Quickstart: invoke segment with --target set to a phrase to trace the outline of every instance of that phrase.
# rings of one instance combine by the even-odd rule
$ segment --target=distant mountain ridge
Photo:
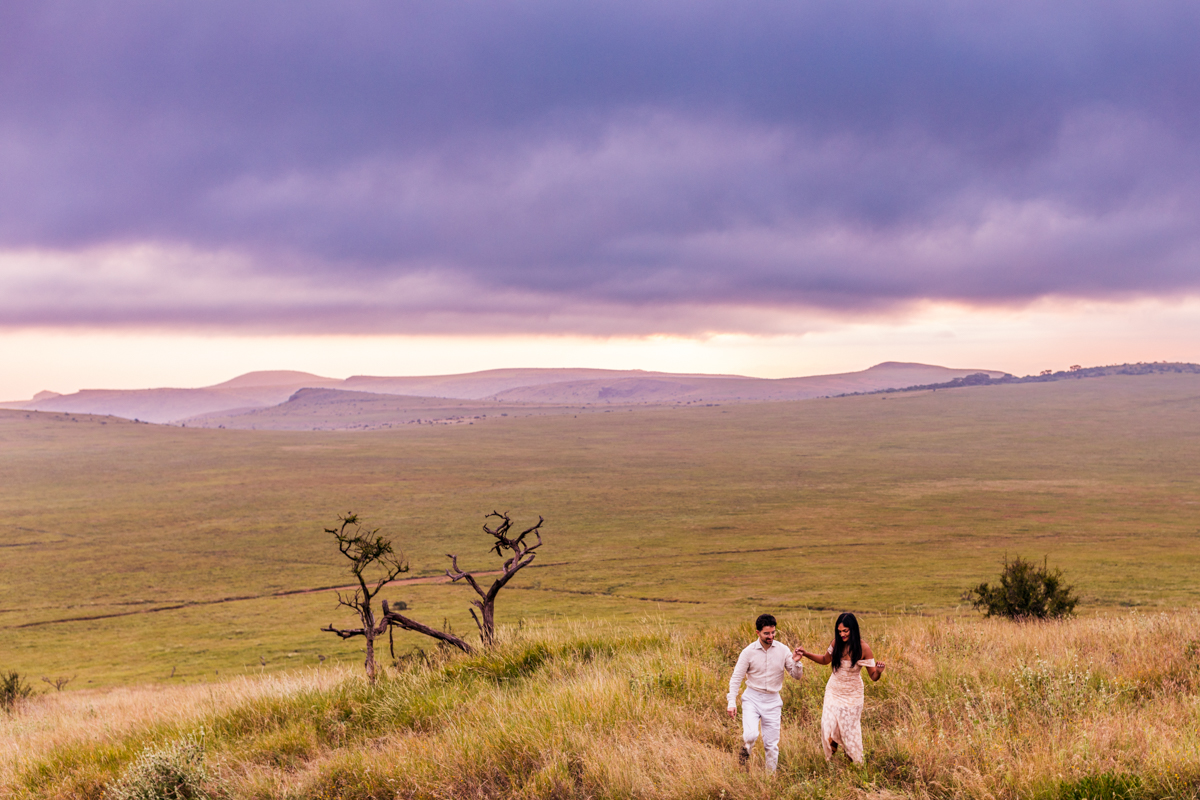
[[[971,374],[980,373],[999,378],[1007,374],[999,371],[960,370],[936,366],[899,362],[885,362],[859,372],[791,378],[767,379],[722,375],[681,375],[666,373],[642,373],[635,376],[596,380],[568,381],[521,387],[501,392],[488,398],[499,401],[534,403],[645,403],[718,402],[762,402],[796,400],[855,392],[901,387],[924,382],[945,381]]]
[[[699,402],[759,402],[793,400],[949,381],[977,373],[1000,379],[1007,374],[999,371],[963,369],[899,362],[886,362],[859,372],[794,378],[770,379],[730,375],[665,373],[636,370],[563,369],[501,369],[453,375],[401,377],[355,376],[341,380],[295,371],[251,372],[213,386],[193,389],[85,390],[67,395],[44,392],[29,401],[0,403],[0,408],[108,415],[159,423],[171,423],[214,415],[230,416],[285,404],[299,389],[321,389],[382,395],[481,401],[505,405],[673,404]]]
[[[1187,362],[1138,362],[1087,368],[1076,365],[1067,370],[1054,371],[1046,370],[1037,375],[1019,377],[1008,374],[998,377],[983,373],[976,373],[956,378],[946,382],[850,393],[855,395],[903,392],[1026,383],[1040,383],[1114,376],[1129,376],[1159,374],[1200,374],[1200,365]]]
[[[276,371],[258,371],[247,373],[216,385],[204,388],[215,390],[274,387],[279,386],[293,387],[299,386],[316,388],[341,384],[342,380],[327,378],[306,372],[287,370]]]

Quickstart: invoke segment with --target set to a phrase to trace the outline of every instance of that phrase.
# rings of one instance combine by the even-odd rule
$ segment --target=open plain
[[[617,408],[570,415],[489,418],[472,425],[411,427],[362,433],[207,430],[156,426],[91,416],[11,411],[0,414],[0,502],[6,524],[0,592],[0,665],[36,676],[78,675],[71,688],[153,680],[190,681],[355,658],[354,648],[317,629],[338,617],[331,591],[307,591],[345,585],[346,570],[324,528],[351,510],[404,548],[414,577],[440,575],[451,552],[477,570],[496,565],[478,526],[491,509],[511,511],[518,523],[546,517],[546,542],[536,563],[500,595],[499,620],[663,617],[681,625],[740,620],[764,610],[823,618],[838,608],[878,614],[973,614],[960,600],[965,587],[994,576],[1005,554],[1051,560],[1077,585],[1083,614],[1193,607],[1200,598],[1200,473],[1200,377],[1151,375],[945,391],[728,406]],[[414,618],[472,633],[465,586],[424,584],[391,588],[383,596],[409,603]],[[408,633],[396,642],[401,649],[427,644]]]
[[[1200,797],[1200,673],[1196,657],[1200,524],[1200,376],[1147,375],[747,405],[615,408],[352,433],[201,429],[157,426],[93,416],[11,411],[0,415],[0,499],[7,524],[0,603],[0,666],[31,677],[72,677],[63,693],[48,689],[0,718],[0,787],[12,798],[140,797],[149,763],[172,764],[187,791],[246,798],[584,797],[937,797],[1149,800]],[[413,634],[397,635],[398,656],[375,689],[363,681],[359,649],[317,629],[341,616],[330,589],[348,581],[325,527],[351,509],[404,547],[416,579],[383,592],[418,619],[473,635],[466,588],[437,582],[449,551],[473,569],[495,567],[479,524],[492,508],[511,511],[519,524],[545,515],[545,547],[500,597],[501,646],[473,657],[441,651]],[[891,669],[867,694],[865,767],[824,766],[816,736],[825,672],[785,686],[784,746],[779,777],[738,770],[721,687],[757,612],[776,612],[783,641],[820,647],[835,609],[860,611],[866,636]],[[1082,599],[1079,620],[1029,625],[982,619],[960,599],[964,588],[995,576],[1006,554],[1045,559],[1064,570]]]

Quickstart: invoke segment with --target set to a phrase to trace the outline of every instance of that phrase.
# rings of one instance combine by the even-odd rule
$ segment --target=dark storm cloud
[[[0,248],[20,257],[0,257],[0,323],[183,323],[347,329],[350,314],[366,329],[473,326],[500,299],[521,311],[552,306],[571,314],[525,324],[532,330],[695,329],[702,308],[817,308],[852,314],[927,299],[1016,304],[1047,296],[1120,297],[1191,292],[1200,284],[1200,68],[1198,7],[1184,2],[970,4],[958,2],[539,3],[480,4],[293,2],[10,4],[0,11]],[[142,247],[134,268],[111,255]]]

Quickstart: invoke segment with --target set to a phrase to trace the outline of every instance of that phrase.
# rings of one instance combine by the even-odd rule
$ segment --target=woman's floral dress
[[[826,687],[821,721],[823,749],[827,760],[832,758],[833,752],[831,742],[837,742],[854,762],[862,763],[863,759],[861,717],[864,701],[864,685],[861,675],[861,667],[875,667],[875,659],[863,659],[852,665],[849,656],[842,660],[838,669],[832,673]],[[832,655],[832,645],[826,651]]]

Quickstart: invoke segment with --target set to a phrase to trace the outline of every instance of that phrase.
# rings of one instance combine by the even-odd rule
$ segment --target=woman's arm
[[[806,657],[818,664],[827,665],[831,662],[832,657],[829,653],[825,653],[818,655],[806,650],[802,647],[797,647],[793,654],[795,659]]]
[[[885,664],[877,661],[874,667],[867,667],[868,674],[873,682],[879,680],[882,676]],[[862,649],[863,647],[862,657],[864,660],[873,659],[874,655],[869,645],[863,642]]]

